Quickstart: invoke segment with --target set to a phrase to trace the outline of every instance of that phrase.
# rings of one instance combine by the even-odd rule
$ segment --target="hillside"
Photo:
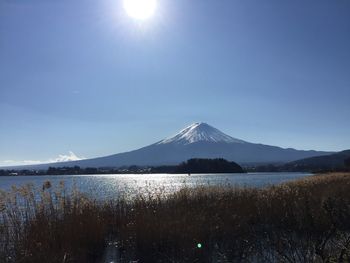
[[[346,150],[338,153],[328,155],[312,157],[299,160],[295,161],[289,163],[284,166],[287,170],[305,171],[309,171],[332,170],[339,170],[346,169],[349,164],[348,164],[350,157],[350,150]]]

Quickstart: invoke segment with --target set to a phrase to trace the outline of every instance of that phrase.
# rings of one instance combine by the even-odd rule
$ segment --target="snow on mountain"
[[[197,142],[213,142],[218,143],[216,142],[235,143],[246,143],[245,141],[237,139],[225,134],[217,129],[205,123],[198,123],[191,124],[191,125],[182,130],[174,136],[164,139],[156,144],[165,144],[172,143],[186,145]]]

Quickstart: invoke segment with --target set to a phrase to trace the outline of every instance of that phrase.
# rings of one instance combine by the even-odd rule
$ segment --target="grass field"
[[[48,181],[41,189],[35,189],[29,185],[13,189],[9,192],[0,192],[0,262],[100,262],[107,243],[112,240],[118,247],[118,262],[129,262],[133,260],[142,262],[350,262],[350,173],[335,173],[313,176],[293,182],[261,189],[229,187],[210,187],[184,188],[172,195],[154,194],[139,196],[131,200],[124,198],[101,202],[86,197],[77,191],[67,193],[63,183],[55,190]]]

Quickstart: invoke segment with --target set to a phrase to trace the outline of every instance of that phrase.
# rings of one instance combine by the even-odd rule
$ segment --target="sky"
[[[153,143],[171,135],[194,122],[205,122],[232,136],[246,141],[293,148],[335,151],[350,149],[350,1],[345,0],[158,0],[154,15],[147,20],[138,20],[129,16],[125,11],[122,0],[0,0],[0,166],[96,157],[132,150]]]

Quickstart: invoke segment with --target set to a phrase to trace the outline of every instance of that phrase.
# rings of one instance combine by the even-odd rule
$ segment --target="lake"
[[[81,192],[85,193],[98,199],[114,198],[124,194],[128,196],[134,196],[138,194],[157,193],[170,193],[179,189],[185,186],[190,187],[201,185],[208,185],[212,186],[223,185],[227,185],[245,187],[261,187],[278,184],[312,175],[307,173],[249,173],[245,174],[192,174],[190,177],[186,174],[126,174],[104,175],[70,175],[48,176],[6,176],[0,177],[0,190],[10,190],[12,186],[22,186],[27,184],[31,184],[40,189],[45,181],[50,181],[53,186],[58,186],[60,182],[64,182],[65,186],[68,191],[75,187]]]

